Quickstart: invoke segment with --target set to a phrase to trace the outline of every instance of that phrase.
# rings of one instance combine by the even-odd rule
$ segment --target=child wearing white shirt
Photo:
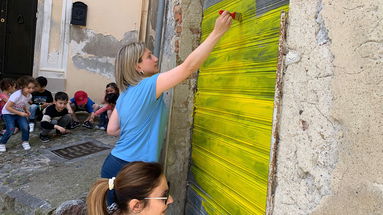
[[[32,97],[31,93],[33,92],[36,83],[35,79],[29,76],[22,76],[17,81],[18,90],[11,94],[10,98],[5,105],[2,111],[2,117],[5,122],[6,126],[6,131],[0,140],[0,152],[6,152],[6,147],[5,145],[15,130],[16,122],[22,132],[22,145],[25,150],[29,150],[31,148],[29,142],[29,131],[28,118],[30,115],[28,108],[28,103]]]

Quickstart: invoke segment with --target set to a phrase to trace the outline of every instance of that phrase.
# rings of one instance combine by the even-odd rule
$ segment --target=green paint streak
[[[241,12],[244,20],[240,23],[234,20],[232,27],[217,45],[208,59],[201,68],[198,80],[198,90],[195,100],[195,111],[193,135],[192,164],[191,170],[199,188],[192,186],[193,190],[204,199],[203,206],[209,214],[265,214],[267,189],[269,157],[271,136],[274,92],[277,63],[280,15],[280,10],[288,10],[288,6],[284,6],[257,17],[255,13],[255,0],[226,0],[212,6],[204,11],[204,18],[202,23],[203,39],[211,32],[220,9]]]

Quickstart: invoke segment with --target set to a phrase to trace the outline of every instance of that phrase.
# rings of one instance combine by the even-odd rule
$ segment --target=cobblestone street
[[[20,132],[11,137],[7,145],[7,152],[0,154],[0,214],[47,214],[59,207],[63,202],[70,201],[69,204],[79,204],[80,200],[85,198],[90,186],[99,176],[100,168],[104,159],[111,150],[105,150],[88,155],[72,159],[65,159],[53,153],[53,150],[70,146],[89,141],[101,146],[105,146],[110,148],[114,145],[116,138],[107,135],[105,131],[80,127],[72,130],[70,134],[63,136],[53,136],[49,142],[43,143],[39,140],[39,125],[31,134],[30,137],[31,150],[25,152],[20,143]]]

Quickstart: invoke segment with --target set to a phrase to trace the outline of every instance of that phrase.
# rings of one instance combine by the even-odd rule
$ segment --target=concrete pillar
[[[288,52],[286,58],[287,69],[285,69],[279,150],[277,158],[277,179],[274,206],[274,214],[383,214],[383,170],[382,166],[383,150],[382,132],[383,120],[383,94],[381,89],[383,81],[383,40],[383,1],[309,0],[307,1],[290,1],[289,22],[287,37]]]

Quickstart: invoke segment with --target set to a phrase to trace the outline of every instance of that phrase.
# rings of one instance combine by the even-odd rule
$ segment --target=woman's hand
[[[217,34],[221,36],[229,29],[232,22],[232,18],[229,12],[228,11],[224,11],[216,20],[214,29],[212,33],[213,33]]]
[[[230,27],[232,18],[229,12],[225,11],[217,18],[214,29],[211,33],[205,40],[205,41],[201,44],[187,57],[183,63],[170,71],[159,74],[156,84],[156,99],[165,91],[173,87],[181,82],[187,78],[192,72],[196,71],[207,58],[210,53],[213,49],[216,44],[223,35]],[[108,128],[109,131],[109,125]]]

